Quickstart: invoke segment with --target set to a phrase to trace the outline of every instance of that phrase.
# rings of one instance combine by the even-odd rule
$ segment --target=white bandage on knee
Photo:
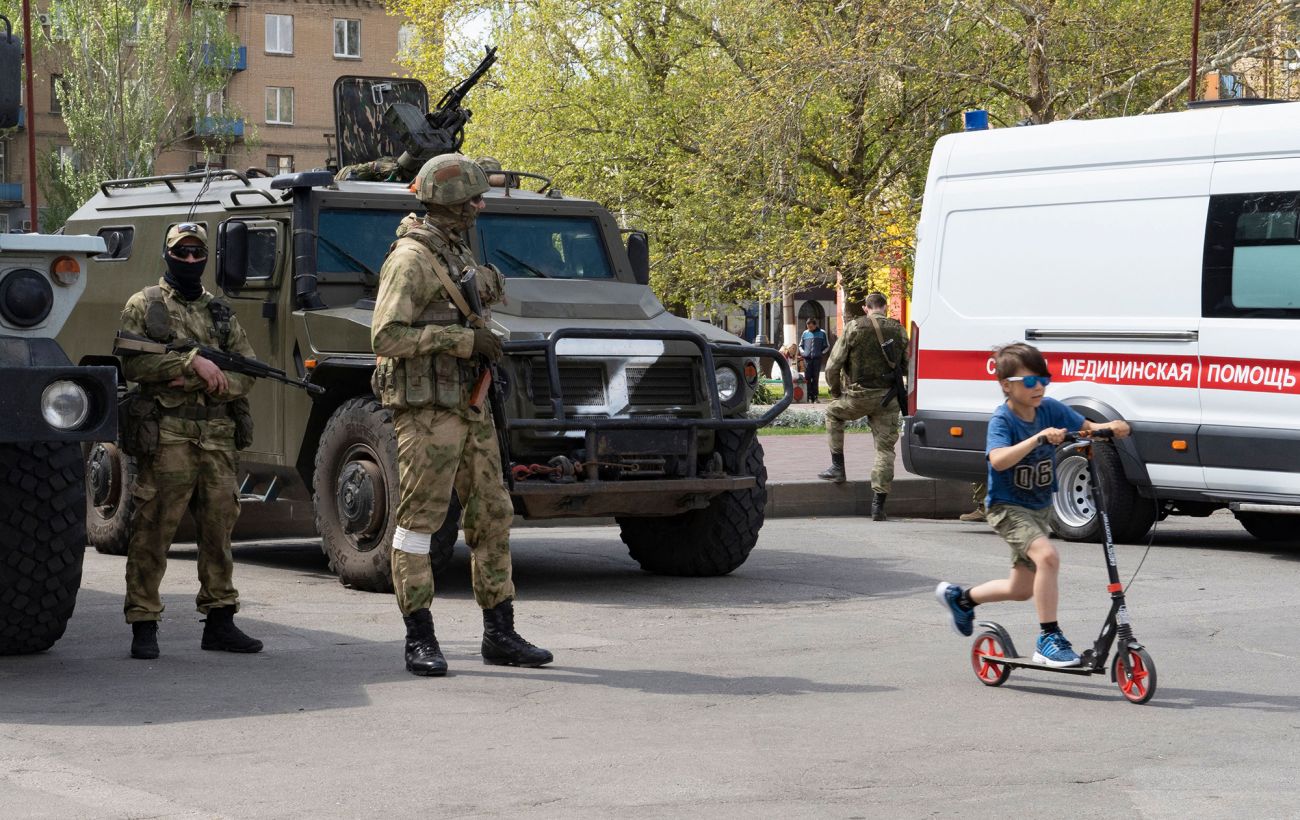
[[[431,547],[431,534],[412,531],[399,526],[395,531],[393,542],[393,549],[412,554],[429,555]]]

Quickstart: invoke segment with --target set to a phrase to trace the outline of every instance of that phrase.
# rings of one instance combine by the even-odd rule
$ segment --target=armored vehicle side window
[[[327,209],[320,212],[317,245],[317,268],[320,273],[347,273],[347,277],[329,277],[336,280],[345,278],[358,279],[364,272],[356,262],[362,263],[373,272],[379,271],[390,246],[395,239],[398,224],[408,211],[349,209]]]
[[[516,214],[481,214],[476,222],[483,261],[496,265],[505,276],[514,278],[613,279],[614,274],[597,220],[589,217],[540,216]]]
[[[1212,196],[1207,223],[1203,281],[1203,315],[1210,317],[1300,318],[1300,192],[1265,193]]]
[[[263,228],[251,228],[248,232],[248,260],[247,277],[248,281],[259,280],[268,280],[272,278],[276,270],[278,254],[278,232],[273,226]]]
[[[130,258],[133,247],[134,233],[134,226],[103,227],[98,231],[98,235],[105,240],[106,252],[95,256],[96,260],[125,260]]]

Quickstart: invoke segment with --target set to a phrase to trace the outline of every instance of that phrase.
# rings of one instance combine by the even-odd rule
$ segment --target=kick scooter
[[[1110,611],[1093,646],[1081,653],[1079,666],[1054,667],[1038,663],[1018,654],[1007,631],[996,622],[980,620],[977,624],[983,629],[974,639],[971,651],[971,663],[977,678],[987,686],[1000,686],[1009,678],[1012,668],[1025,668],[1076,675],[1100,674],[1106,671],[1106,663],[1112,647],[1118,638],[1118,649],[1109,669],[1110,679],[1118,685],[1123,696],[1132,703],[1143,704],[1150,700],[1156,689],[1156,668],[1148,652],[1134,637],[1125,600],[1124,588],[1120,581],[1103,489],[1095,471],[1090,469],[1090,492],[1100,520],[1109,581],[1108,590],[1111,597]],[[1111,430],[1097,430],[1067,434],[1061,455],[1078,453],[1093,462],[1092,438],[1112,438]]]

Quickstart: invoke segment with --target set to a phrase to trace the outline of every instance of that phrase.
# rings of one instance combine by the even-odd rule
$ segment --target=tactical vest
[[[379,357],[372,379],[372,389],[384,406],[395,408],[417,408],[431,406],[454,410],[462,410],[468,407],[470,390],[477,376],[477,367],[473,362],[444,353],[435,355],[419,355],[406,358]],[[459,258],[446,247],[445,240],[431,229],[421,224],[412,226],[389,247],[390,255],[404,240],[418,250],[432,272],[439,259],[445,265],[450,282],[458,284],[462,269]],[[411,327],[462,325],[466,316],[454,305],[449,294],[446,300],[434,300],[425,306]],[[446,291],[447,285],[438,277],[439,286]]]

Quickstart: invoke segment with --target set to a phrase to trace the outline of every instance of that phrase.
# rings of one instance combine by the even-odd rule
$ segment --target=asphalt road
[[[1225,516],[1163,524],[1130,596],[1134,627],[1158,663],[1159,691],[1148,706],[1129,705],[1108,680],[1019,671],[999,690],[979,685],[967,661],[968,642],[951,634],[931,593],[937,580],[976,581],[1006,573],[1007,550],[985,526],[926,520],[786,519],[770,522],[750,560],[730,577],[673,580],[643,574],[627,558],[612,527],[519,530],[515,538],[519,630],[556,653],[556,664],[540,671],[485,667],[475,657],[481,622],[470,595],[464,552],[443,580],[433,615],[453,672],[445,679],[416,679],[401,667],[401,623],[391,598],[339,587],[312,542],[253,545],[236,550],[245,627],[268,644],[260,656],[200,652],[192,548],[177,547],[164,590],[168,610],[158,662],[130,661],[120,612],[123,559],[88,553],[84,587],[68,635],[48,654],[0,660],[0,812],[6,818],[481,816],[606,817],[1273,817],[1296,816],[1300,796],[1294,781],[1300,738],[1300,642],[1293,623],[1300,604],[1300,551],[1261,545]],[[1099,547],[1065,544],[1062,624],[1077,645],[1091,641],[1108,606]],[[1030,604],[1001,604],[981,608],[1027,645],[1036,627]],[[1124,545],[1118,555],[1126,580],[1143,549]]]

